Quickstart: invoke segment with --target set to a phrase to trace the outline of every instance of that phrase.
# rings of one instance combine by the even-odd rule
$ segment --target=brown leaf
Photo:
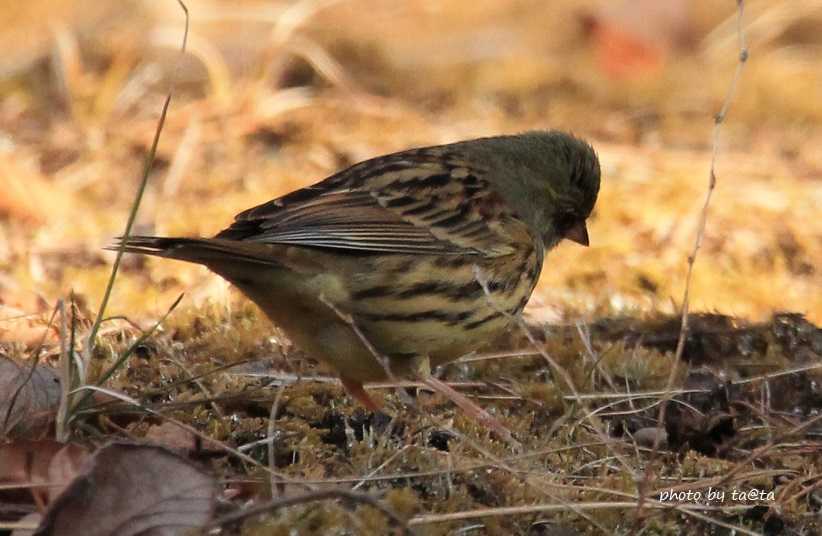
[[[48,490],[48,495],[52,501],[61,495],[73,480],[81,471],[90,454],[86,448],[76,444],[66,444],[63,448],[58,451],[51,460],[48,467],[48,481],[50,486]]]
[[[0,358],[0,437],[34,438],[43,434],[51,422],[59,404],[60,392],[60,384],[58,376],[50,366],[36,365],[33,372],[30,364],[18,363],[8,359]]]
[[[0,483],[42,483],[48,481],[48,468],[52,459],[64,445],[51,439],[41,441],[21,441],[13,443],[0,445]]]
[[[64,444],[51,440],[19,441],[13,443],[0,445],[0,483],[11,484],[41,484],[42,486],[30,487],[31,491],[39,505],[46,505],[51,498],[58,496],[63,489],[77,474],[77,469],[88,456],[88,451],[82,446],[75,444]],[[0,492],[0,500],[5,496]]]
[[[89,461],[83,474],[77,477],[52,505],[35,534],[39,535],[86,536],[154,534],[172,535],[181,534],[194,527],[202,527],[209,521],[213,513],[216,485],[212,477],[182,458],[161,447],[134,444],[114,443],[99,450]]]

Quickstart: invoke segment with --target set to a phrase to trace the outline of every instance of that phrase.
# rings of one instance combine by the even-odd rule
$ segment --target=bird
[[[121,236],[109,249],[202,264],[234,285],[253,302],[302,350],[333,368],[349,393],[371,411],[382,408],[364,389],[363,384],[400,378],[422,381],[450,398],[472,416],[497,428],[501,426],[482,409],[430,373],[434,368],[482,348],[511,328],[528,302],[542,270],[545,254],[563,240],[590,245],[586,222],[595,205],[600,185],[600,163],[592,145],[573,135],[559,130],[539,130],[405,150],[362,161],[315,183],[239,213],[229,226],[212,237]]]

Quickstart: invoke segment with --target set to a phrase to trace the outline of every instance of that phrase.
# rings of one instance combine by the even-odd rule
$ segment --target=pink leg
[[[464,411],[469,417],[492,430],[501,438],[507,442],[516,445],[518,443],[509,430],[494,417],[482,408],[468,398],[440,380],[431,376],[422,381],[423,383],[435,391],[448,398]]]
[[[372,411],[380,411],[383,407],[373,400],[364,389],[361,382],[343,377],[341,377],[341,382],[348,393],[362,404],[366,408]]]

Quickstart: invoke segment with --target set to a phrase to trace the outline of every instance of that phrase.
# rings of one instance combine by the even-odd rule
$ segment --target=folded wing
[[[436,147],[409,151],[363,162],[330,177],[319,183],[240,213],[231,226],[218,234],[216,238],[368,252],[423,254],[497,256],[515,251],[511,231],[523,231],[525,225],[509,212],[483,176],[487,171],[470,166],[458,155]]]

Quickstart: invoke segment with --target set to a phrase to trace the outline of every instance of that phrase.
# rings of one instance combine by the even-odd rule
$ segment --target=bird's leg
[[[381,411],[382,406],[371,398],[364,389],[361,382],[344,377],[341,377],[341,382],[348,393],[362,404],[367,409],[375,412]]]
[[[516,440],[508,429],[494,417],[467,397],[440,380],[431,375],[429,356],[418,357],[415,369],[418,377],[423,384],[452,401],[470,418],[483,426],[491,429],[501,438],[510,444],[517,444]]]

